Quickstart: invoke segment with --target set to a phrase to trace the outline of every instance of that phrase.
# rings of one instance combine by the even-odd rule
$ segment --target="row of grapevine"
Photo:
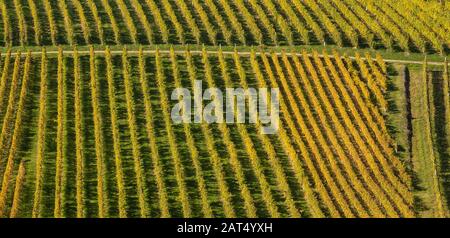
[[[379,105],[380,104],[372,104],[373,100],[371,96],[370,90],[367,84],[363,81],[364,76],[361,76],[354,72],[352,74],[352,79],[359,89],[363,97],[363,98],[366,102],[368,109],[376,124],[378,130],[382,132],[381,134],[384,136],[389,137],[388,133],[386,129],[386,125],[384,125],[384,116],[385,112],[383,110]],[[350,59],[347,56],[345,59],[349,68],[353,68],[353,64]]]
[[[193,0],[192,3],[192,4],[198,15],[199,16],[202,23],[206,29],[208,36],[208,37],[213,44],[216,45],[217,43],[217,38],[218,34],[217,31],[212,24],[209,19],[209,18],[208,14],[204,8],[200,3],[198,0]]]
[[[268,11],[276,17],[276,24],[280,27],[284,37],[286,38],[287,42],[290,46],[294,44],[293,34],[289,25],[284,17],[279,13],[278,12],[272,0],[263,0],[261,3]],[[296,27],[300,28],[303,27],[299,25]],[[307,42],[306,39],[305,42]],[[310,38],[305,38],[308,39]]]
[[[46,138],[47,116],[47,104],[46,106],[47,98],[47,66],[47,57],[45,47],[42,51],[41,61],[40,78],[39,108],[38,130],[37,135],[37,141],[35,165],[36,170],[35,175],[35,184],[34,191],[33,204],[32,217],[36,218],[40,217],[41,209],[42,193],[44,178],[43,173],[43,169],[45,150]]]
[[[256,22],[253,15],[251,14],[245,5],[245,1],[241,0],[239,0],[235,2],[235,4],[245,19],[251,32],[253,36],[261,46],[264,42],[263,35]],[[238,25],[238,22],[233,24]],[[243,26],[239,27],[242,28],[242,27]]]
[[[231,195],[225,178],[222,160],[221,159],[215,147],[214,138],[209,125],[202,121],[201,126],[201,130],[204,137],[207,149],[211,162],[213,169],[214,176],[218,184],[218,188],[220,196],[220,200],[223,206],[224,212],[226,217],[235,217],[235,212],[231,203]],[[197,80],[197,73],[196,69],[194,65],[193,59],[190,51],[186,51],[186,58],[189,74],[189,78],[193,89],[195,86],[195,80]]]
[[[56,23],[52,7],[49,0],[43,0],[45,10],[49,24],[50,32],[51,36],[52,44],[55,45],[58,43],[57,37],[58,31],[57,27],[57,23]]]
[[[16,14],[18,19],[19,35],[21,45],[26,45],[28,40],[27,33],[27,23],[26,23],[24,14],[22,9],[22,5],[20,1],[18,0],[14,0],[14,5]]]
[[[426,133],[429,138],[428,142],[430,143],[428,148],[432,148],[433,146],[434,137],[433,134],[435,130],[434,125],[435,127],[434,120],[434,114],[436,113],[436,109],[434,105],[435,98],[434,97],[433,78],[429,76],[429,69],[427,56],[425,56],[423,65],[422,70],[422,79],[424,83],[423,86],[422,91],[424,91],[425,95],[423,98],[426,103],[425,110],[428,117],[425,117],[426,125],[428,133]],[[433,168],[437,169],[437,156],[436,152],[433,148],[430,156],[433,162]],[[436,196],[442,196],[440,193]],[[435,183],[435,184],[439,186],[439,183]],[[437,191],[441,190],[437,187]],[[439,207],[443,206],[439,203]],[[441,200],[443,199],[438,199]]]
[[[383,59],[381,55],[382,54],[377,53],[376,55],[376,59],[377,63],[381,69],[384,74],[387,74],[387,67],[386,63]]]
[[[130,34],[131,39],[133,43],[137,43],[137,30],[134,22],[131,16],[131,14],[127,8],[127,6],[124,0],[117,0],[117,4],[123,17]],[[102,0],[104,3],[105,8],[111,8],[107,0]],[[111,12],[111,14],[110,19],[114,19],[114,17],[112,13],[112,10],[107,10]]]
[[[15,190],[14,188],[13,202],[11,206],[10,217],[11,218],[16,218],[18,215],[20,211],[21,198],[23,187],[24,181],[25,183],[25,168],[24,163],[25,162],[21,161],[19,167],[18,173],[16,177]]]
[[[139,59],[140,83],[144,98],[147,137],[149,141],[150,147],[151,157],[153,165],[153,172],[156,180],[159,199],[159,204],[161,212],[161,217],[170,217],[170,215],[166,187],[164,183],[164,175],[157,146],[155,136],[154,119],[149,90],[146,79],[146,72],[144,58],[142,48],[140,48],[139,55]]]
[[[60,0],[62,1],[58,1],[58,4],[59,10],[62,14],[64,21],[64,26],[67,36],[67,40],[70,45],[74,45],[74,31],[72,22],[73,20],[70,15],[66,1],[67,0]]]
[[[336,27],[336,26],[322,10],[320,6],[313,0],[304,0],[305,3],[320,20],[320,21],[324,26],[325,28],[329,33],[335,44],[336,44],[341,47],[343,46],[343,40],[340,32]]]
[[[373,76],[373,78],[375,78],[376,83],[382,92],[385,93],[387,90],[387,77],[384,72],[383,65],[377,65],[369,53],[366,53],[365,57],[371,72],[372,72]],[[385,125],[383,124],[382,123],[381,127],[384,133],[388,136],[388,131]],[[381,117],[382,112],[380,111],[382,110],[376,110],[378,111],[374,111]]]
[[[140,149],[140,145],[138,139],[135,111],[133,88],[130,77],[130,70],[129,66],[127,52],[124,48],[122,57],[123,71],[125,90],[126,101],[127,105],[128,123],[128,127],[130,131],[131,142],[132,146],[132,151],[134,162],[134,168],[136,175],[136,187],[138,196],[140,212],[141,217],[149,217],[149,209],[146,201],[147,193],[147,189],[145,183],[145,178],[142,166],[142,161]]]
[[[139,19],[145,30],[146,35],[149,41],[149,42],[153,42],[153,32],[150,25],[150,22],[149,22],[144,10],[143,9],[141,4],[136,0],[132,0],[132,4],[134,9],[137,13]],[[158,24],[160,23],[159,21]]]
[[[81,0],[72,0],[72,4],[74,5],[79,18],[81,23],[81,27],[83,32],[83,36],[86,43],[89,44],[91,36],[89,23],[87,19],[82,5],[80,1]]]
[[[273,195],[270,190],[269,183],[262,170],[260,159],[257,154],[254,143],[252,142],[248,131],[245,127],[238,123],[238,129],[244,139],[244,144],[246,148],[247,152],[249,156],[252,161],[252,165],[256,175],[258,178],[264,199],[268,210],[271,217],[278,217],[280,216],[278,208],[276,206]],[[246,91],[249,87],[247,83],[246,75],[240,60],[240,57],[235,50],[234,56],[235,66],[236,70],[237,69],[242,87]],[[273,147],[271,143],[266,135],[260,134],[259,138],[265,146],[269,160],[274,166],[279,166],[276,160],[276,155],[274,152]],[[256,129],[261,126],[257,121]],[[275,167],[277,170],[281,171],[280,167]],[[285,204],[288,206],[290,204]]]
[[[189,27],[191,32],[193,35],[195,39],[197,44],[201,44],[201,32],[192,14],[189,9],[188,4],[183,1],[175,1],[175,2],[180,10],[182,15],[187,23]],[[212,42],[215,42],[215,34],[213,34],[212,38]],[[177,34],[181,29],[182,28],[176,26],[176,29],[180,28],[180,30],[177,30]],[[169,13],[170,17],[173,18],[172,13]],[[182,39],[182,36],[179,36],[180,40]],[[204,16],[203,19],[205,19]],[[198,13],[201,14],[203,13]],[[208,33],[209,35],[209,30]],[[183,40],[182,43],[184,42]]]
[[[261,22],[260,24],[263,25],[263,26],[269,34],[269,36],[268,37],[276,44],[274,45],[278,45],[278,42],[277,33],[274,27],[270,21],[268,17],[265,13],[262,7],[259,5],[257,0],[250,0],[248,1],[253,11],[255,11],[257,16]]]
[[[93,111],[94,126],[95,144],[96,165],[97,169],[97,190],[98,214],[100,218],[108,217],[108,200],[106,190],[106,184],[105,167],[104,144],[104,140],[102,132],[103,124],[102,116],[100,112],[99,92],[96,72],[96,60],[93,46],[90,49],[90,80],[91,96],[91,100]]]
[[[7,88],[7,83],[9,72],[10,62],[11,56],[11,52],[9,49],[6,55],[3,66],[2,73],[0,80],[0,115],[4,114],[3,113],[4,107],[5,106],[4,101],[5,95]]]
[[[81,75],[80,62],[77,49],[75,47],[73,56],[74,60],[74,99],[75,121],[75,136],[76,158],[76,202],[77,218],[81,218],[85,216],[85,204],[84,200],[85,198],[84,185],[85,187],[84,172],[85,165],[84,158],[84,151],[83,126],[82,103],[83,99],[82,92],[82,86]]]
[[[309,12],[305,7],[304,3],[303,3],[300,1],[293,1],[293,3],[298,12],[302,15],[306,22],[312,29],[314,33],[315,36],[320,43],[324,44],[326,43],[325,39],[325,35],[323,31],[320,27],[318,23],[313,19]]]
[[[449,59],[445,58],[443,81],[443,86],[442,88],[443,92],[443,96],[445,111],[445,121],[446,121],[445,125],[445,129],[447,137],[446,139],[448,144],[449,142],[450,144],[450,80],[448,60]],[[449,148],[447,148],[447,153],[449,150]]]
[[[291,7],[290,3],[287,2],[287,0],[281,0],[279,3],[284,11],[285,11],[288,17],[288,20],[292,22],[293,26],[300,34],[304,43],[306,44],[310,44],[310,38],[308,33],[308,29],[305,26],[300,20],[295,13]]]
[[[159,51],[157,49],[156,54],[156,72],[157,84],[160,95],[161,104],[161,108],[163,113],[165,126],[169,143],[172,158],[174,163],[175,169],[175,173],[177,184],[179,189],[180,197],[183,209],[183,214],[186,218],[191,216],[191,210],[186,185],[185,176],[185,172],[182,165],[180,155],[178,148],[174,131],[171,124],[169,98],[166,91],[165,81],[166,77],[165,76],[161,58]]]
[[[105,43],[104,37],[103,22],[99,15],[99,12],[97,6],[93,0],[87,0],[90,12],[92,13],[96,26],[97,31],[100,41],[101,45]]]
[[[172,6],[168,0],[163,0],[162,3],[166,13],[167,13],[171,21],[175,28],[176,33],[180,42],[183,44],[185,44],[185,35],[182,25],[179,21],[177,16]],[[197,42],[198,44],[199,42],[199,37],[196,36]],[[199,33],[197,32],[193,34],[196,35]]]
[[[245,46],[246,42],[246,39],[244,30],[242,26],[237,18],[235,14],[235,12],[228,3],[228,1],[224,0],[220,0],[220,4],[224,9],[226,15],[230,22],[232,27],[238,36],[240,42],[244,44]]]
[[[27,0],[32,17],[33,21],[33,28],[35,41],[36,45],[40,45],[42,36],[39,16],[38,10],[36,4],[34,0]]]
[[[111,127],[113,138],[114,157],[116,178],[118,194],[118,202],[119,218],[127,218],[127,200],[124,179],[124,175],[122,167],[122,159],[120,147],[120,139],[118,123],[117,106],[116,107],[114,80],[113,72],[112,59],[111,53],[108,47],[105,52],[106,65],[107,69],[108,93],[111,123]]]
[[[327,1],[320,1],[320,3],[324,9],[328,12],[331,17],[335,21],[337,25],[342,31],[346,36],[346,38],[350,40],[351,45],[355,48],[359,46],[359,38],[358,34],[354,28],[342,17],[340,12],[333,6],[331,2]]]
[[[376,79],[376,82],[384,93],[387,89],[387,79],[385,74],[384,73],[385,70],[381,68],[384,66],[379,65],[375,62],[370,54],[370,53],[367,52],[365,55],[366,60],[369,66],[369,67]]]
[[[21,142],[23,130],[23,118],[25,114],[26,106],[26,98],[28,94],[29,74],[31,62],[31,52],[28,52],[25,62],[24,67],[20,93],[18,101],[12,100],[9,103],[7,111],[11,111],[11,113],[14,109],[13,103],[17,103],[16,110],[16,117],[14,123],[14,129],[10,144],[8,156],[5,169],[4,170],[2,178],[2,184],[0,192],[0,217],[5,216],[5,210],[8,197],[9,187],[12,179],[14,175],[14,169],[17,158],[17,154]],[[2,135],[0,139],[3,141],[4,137],[4,133],[11,133],[4,131],[5,127],[5,122],[2,129]],[[0,151],[4,152],[4,145],[2,141],[1,144]],[[18,92],[12,92],[12,96]],[[3,156],[1,156],[0,160],[4,160]],[[18,79],[19,76],[20,75],[16,74]],[[17,79],[14,81],[19,81]]]
[[[113,13],[112,8],[108,1],[109,0],[101,0],[101,3],[103,8],[106,12],[108,16],[109,20],[110,23],[113,30],[115,43],[118,44],[121,42],[120,37],[120,33],[118,24]],[[132,37],[135,33],[136,35],[135,27],[132,25],[128,25],[131,35]],[[127,24],[131,24],[127,21],[126,22]],[[121,7],[120,2],[119,3],[119,7]]]
[[[243,171],[241,162],[238,160],[236,147],[234,143],[231,138],[230,131],[228,127],[225,123],[219,123],[218,127],[220,131],[222,139],[228,153],[231,166],[235,174],[236,179],[238,183],[239,190],[244,200],[244,205],[247,217],[254,217],[256,213],[255,212],[254,202],[247,185]],[[205,48],[203,48],[202,53],[202,62],[204,66],[205,72],[205,76],[207,84],[209,88],[217,88],[213,78],[213,74],[211,65],[210,65],[208,53],[207,53]],[[216,115],[223,115],[224,112],[220,106],[216,104]],[[235,211],[233,211],[228,214],[231,218],[235,216]],[[212,93],[214,98],[217,98],[219,96],[213,92]]]
[[[211,0],[205,0],[205,3],[211,12],[212,15],[220,29],[227,44],[231,44],[232,33],[224,19],[220,13],[216,5],[215,1]],[[239,32],[236,32],[236,34],[239,34]],[[240,36],[237,37],[241,38]]]
[[[8,151],[9,146],[8,145],[9,138],[11,137],[11,133],[13,129],[12,127],[14,118],[14,113],[15,111],[20,83],[20,66],[21,62],[20,60],[21,56],[20,53],[15,57],[14,67],[10,89],[7,104],[6,110],[3,116],[3,120],[0,137],[0,151]],[[0,153],[0,158],[4,157],[4,153]],[[3,103],[6,105],[6,102]]]
[[[65,98],[65,90],[64,63],[62,47],[58,49],[58,58],[57,81],[58,85],[57,92],[58,90],[57,103],[57,134],[56,143],[57,141],[56,150],[56,162],[55,185],[55,200],[54,217],[59,218],[63,217],[63,199],[64,183],[63,179],[64,159],[64,140],[65,140],[64,136],[65,130],[64,126],[65,116],[64,110]]]
[[[257,179],[262,191],[266,205],[273,216],[278,217],[278,212],[276,207],[274,204],[273,197],[269,188],[269,184],[263,173],[257,153],[255,149],[252,141],[245,126],[241,124],[238,124],[237,127],[245,147],[245,149],[251,161],[252,167],[256,175]],[[218,54],[219,60],[224,81],[227,88],[232,88],[233,86],[230,77],[228,73],[228,67],[224,58],[222,50],[220,50]],[[256,212],[254,206],[249,208],[253,209],[248,212],[250,216],[256,216]],[[238,72],[242,81],[243,74],[242,69],[238,68]],[[246,89],[245,85],[243,88]],[[269,157],[272,159],[274,157]]]
[[[357,70],[353,65],[352,60],[346,55],[344,59],[346,66],[342,65],[344,64],[342,59],[336,60],[340,63],[342,63],[339,67],[343,72],[348,70],[348,73],[351,74],[349,78],[349,83],[353,84],[359,89],[354,93],[362,98],[360,102],[364,102],[366,103],[361,105],[371,113],[367,114],[373,116],[377,127],[382,131],[382,128],[384,123],[384,119],[381,113],[381,109],[377,104],[373,105],[372,100],[368,86],[361,78],[358,74],[356,70]],[[340,57],[337,52],[334,52],[334,57]]]
[[[333,5],[339,12],[355,29],[366,42],[370,48],[374,48],[374,35],[378,33],[380,37],[386,48],[390,48],[391,44],[390,40],[385,33],[380,27],[376,25],[368,24],[370,26],[367,26],[363,19],[368,16],[361,16],[362,20],[350,9],[352,8],[347,7],[345,3],[339,0],[333,0],[332,3]],[[326,0],[321,0],[320,3],[327,2]],[[356,7],[355,11],[356,12],[359,8]],[[335,19],[338,19],[338,17],[334,16]],[[339,23],[342,20],[338,20]]]
[[[145,2],[150,9],[156,24],[160,30],[163,40],[164,43],[168,43],[169,41],[169,34],[168,29],[165,22],[157,5],[154,0],[146,0]]]
[[[208,192],[206,189],[206,182],[204,177],[204,173],[199,160],[199,152],[195,144],[193,135],[192,134],[192,130],[190,124],[184,122],[183,127],[184,131],[186,140],[189,150],[192,163],[195,169],[195,176],[200,194],[201,200],[201,204],[202,210],[204,217],[209,218],[213,217],[213,215],[209,199],[208,198]],[[182,88],[181,80],[180,75],[180,71],[178,67],[178,64],[175,52],[173,48],[171,48],[170,55],[175,86],[178,88]]]
[[[3,39],[6,46],[11,45],[12,43],[12,30],[10,24],[11,24],[10,21],[8,9],[7,10],[6,5],[4,1],[1,1],[0,4],[2,5],[0,5],[2,13],[3,27],[3,33],[4,39]]]
[[[358,65],[361,70],[364,77],[366,81],[366,84],[370,90],[370,92],[374,94],[375,98],[376,101],[382,110],[382,111],[386,111],[388,106],[387,101],[386,101],[382,91],[381,91],[379,86],[376,82],[369,70],[365,62],[361,57],[359,53],[356,53],[355,55]]]

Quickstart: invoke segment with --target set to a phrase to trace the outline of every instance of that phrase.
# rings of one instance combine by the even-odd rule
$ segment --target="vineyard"
[[[224,45],[333,45],[344,47],[367,48],[397,50],[409,52],[436,52],[442,54],[449,51],[450,39],[449,5],[443,6],[437,2],[417,0],[381,0],[307,0],[303,1],[293,0],[230,1],[220,0],[186,1],[164,0],[157,1],[153,0],[66,0],[62,1],[44,0],[12,0],[1,2],[0,45],[4,46],[87,45],[94,44],[109,45],[132,44],[191,44]]]
[[[238,218],[242,217],[305,218],[372,218],[449,217],[450,185],[450,84],[447,57],[450,47],[450,5],[435,1],[407,0],[195,0],[189,1],[163,0],[0,0],[0,217],[65,218],[164,218],[177,217]],[[173,107],[183,99],[174,96],[175,89],[194,91],[200,81],[203,88],[279,89],[279,127],[276,134],[260,133],[265,122],[258,117],[254,123],[178,123],[173,120]],[[200,102],[200,108],[219,96]],[[225,116],[225,110],[214,111]],[[244,115],[251,117],[251,108]]]
[[[181,216],[232,217],[240,216],[303,217],[414,217],[410,178],[396,155],[382,115],[386,109],[384,97],[375,98],[386,88],[385,67],[381,60],[350,60],[339,55],[314,52],[284,52],[280,55],[254,51],[248,56],[240,56],[238,52],[177,51],[173,50],[144,55],[144,51],[132,52],[111,52],[108,48],[99,56],[92,49],[80,54],[75,48],[70,55],[59,50],[56,57],[48,57],[44,49],[39,57],[33,57],[28,53],[5,56],[3,74],[7,88],[2,91],[2,129],[1,139],[3,176],[0,209],[2,215],[12,214],[37,217],[161,217]],[[198,78],[205,78],[204,85],[221,87],[277,87],[283,91],[280,106],[282,118],[279,136],[257,134],[257,125],[174,124],[170,118],[169,92],[176,87],[192,88],[192,82]],[[24,191],[20,200],[13,204],[14,190]],[[16,185],[10,181],[14,176],[17,180]],[[15,207],[24,208],[13,213]]]

